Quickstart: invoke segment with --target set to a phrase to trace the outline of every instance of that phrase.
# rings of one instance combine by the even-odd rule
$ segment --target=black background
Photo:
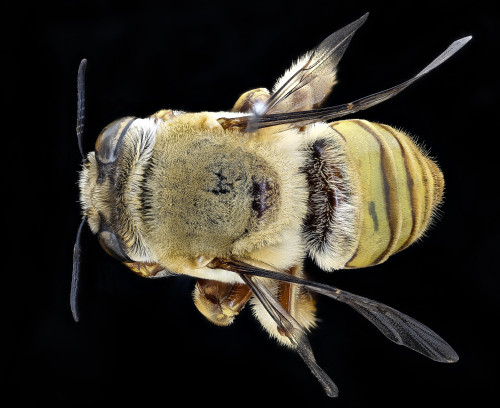
[[[498,373],[499,270],[498,263],[499,226],[497,190],[497,94],[498,18],[482,3],[408,1],[402,2],[332,1],[203,3],[155,1],[144,0],[133,4],[112,1],[8,2],[3,17],[3,86],[8,106],[3,117],[3,199],[8,208],[3,213],[7,247],[4,251],[3,316],[2,399],[21,407],[50,403],[54,407],[178,405],[178,400],[210,406],[234,406],[309,403],[319,406],[413,406],[480,402],[497,395]],[[380,266],[361,270],[340,271],[328,275],[307,264],[311,277],[393,306],[432,327],[451,344],[462,358],[455,364],[438,364],[386,340],[371,324],[348,307],[326,298],[318,298],[320,325],[309,337],[320,366],[336,381],[341,393],[336,400],[329,400],[298,356],[271,341],[246,308],[228,329],[210,325],[197,311],[191,302],[192,278],[175,278],[154,281],[138,278],[104,253],[87,229],[83,237],[82,319],[73,323],[69,307],[72,249],[80,218],[76,180],[81,160],[75,137],[76,73],[80,58],[88,58],[85,152],[91,150],[97,134],[109,122],[124,115],[146,116],[164,107],[192,111],[229,109],[242,92],[260,86],[270,87],[291,62],[331,33],[369,11],[372,15],[355,36],[340,65],[337,85],[327,104],[347,102],[401,82],[414,75],[458,37],[474,35],[472,42],[445,64],[390,101],[355,116],[406,129],[429,148],[442,167],[447,183],[441,218],[423,240]]]

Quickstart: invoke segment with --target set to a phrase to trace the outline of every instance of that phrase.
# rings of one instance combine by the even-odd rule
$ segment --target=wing
[[[442,53],[414,77],[400,84],[388,89],[348,103],[325,108],[306,110],[296,112],[292,111],[281,113],[272,113],[264,115],[254,115],[242,116],[235,118],[223,118],[219,119],[219,123],[225,128],[235,128],[245,132],[252,132],[258,129],[272,126],[288,124],[299,124],[302,126],[320,121],[326,122],[369,108],[395,96],[426,74],[440,65],[464,46],[473,37],[467,36],[454,42]]]
[[[257,114],[262,115],[273,113],[290,112],[310,109],[319,104],[326,98],[335,82],[336,70],[338,64],[349,44],[354,34],[368,18],[368,12],[361,18],[330,35],[316,48],[302,57],[278,80],[273,89],[273,93],[267,102],[258,108]]]
[[[295,276],[255,267],[240,261],[234,261],[219,260],[212,264],[218,268],[232,271],[237,273],[268,278],[302,285],[313,291],[347,304],[356,310],[371,322],[389,339],[397,344],[405,346],[430,358],[435,361],[442,362],[456,362],[459,358],[457,354],[448,343],[428,327],[408,316],[386,305],[339,289],[328,285],[303,279]]]
[[[240,274],[241,278],[251,289],[266,310],[276,323],[281,333],[287,336],[297,352],[323,387],[326,394],[330,397],[336,397],[338,394],[338,388],[326,373],[317,364],[312,351],[310,344],[304,331],[297,321],[293,318],[271,294],[264,284],[258,280],[255,276],[248,276],[244,274]]]

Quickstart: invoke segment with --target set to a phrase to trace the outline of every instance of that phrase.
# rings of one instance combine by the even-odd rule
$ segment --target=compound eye
[[[117,159],[119,148],[126,133],[132,123],[136,119],[133,117],[125,117],[114,121],[103,129],[97,139],[95,147],[96,157],[101,164],[108,164],[113,162]]]
[[[122,262],[131,262],[132,260],[127,256],[115,234],[108,231],[103,231],[99,233],[98,238],[99,242],[104,250],[110,255],[116,259]]]

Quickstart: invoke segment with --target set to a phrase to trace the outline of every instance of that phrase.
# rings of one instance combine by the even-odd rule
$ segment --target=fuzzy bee
[[[74,253],[71,305],[74,318],[78,320],[78,287],[81,230],[86,221],[105,250],[139,275],[149,278],[185,275],[196,278],[193,296],[195,306],[209,320],[218,325],[229,325],[248,302],[265,330],[280,343],[297,351],[331,398],[338,394],[338,388],[315,361],[306,333],[316,325],[315,304],[311,292],[319,293],[348,304],[370,321],[389,339],[439,362],[456,362],[459,356],[444,340],[424,325],[388,306],[306,278],[303,262],[307,255],[323,270],[328,272],[344,268],[360,268],[379,264],[419,239],[431,222],[442,197],[444,182],[439,168],[407,135],[389,126],[355,119],[337,121],[333,119],[365,109],[390,98],[442,63],[469,41],[471,36],[456,41],[412,79],[387,90],[338,106],[319,108],[336,82],[336,67],[355,32],[367,20],[365,15],[328,37],[315,49],[302,57],[277,81],[272,91],[260,88],[244,93],[229,112],[190,113],[164,109],[146,118],[126,117],[111,123],[99,134],[94,151],[84,155],[81,147],[84,113],[84,80],[86,61],[81,62],[78,77],[78,109],[77,136],[84,161],[79,181],[83,219],[78,232]]]

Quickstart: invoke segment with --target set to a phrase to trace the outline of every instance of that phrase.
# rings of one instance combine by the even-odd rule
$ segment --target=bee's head
[[[154,119],[139,119],[132,117],[124,117],[113,122],[103,129],[97,139],[94,152],[89,153],[80,174],[80,200],[83,212],[93,233],[97,235],[102,246],[109,254],[123,262],[140,261],[151,261],[151,254],[143,240],[141,211],[144,179],[149,170],[151,153],[155,142],[157,125]]]

